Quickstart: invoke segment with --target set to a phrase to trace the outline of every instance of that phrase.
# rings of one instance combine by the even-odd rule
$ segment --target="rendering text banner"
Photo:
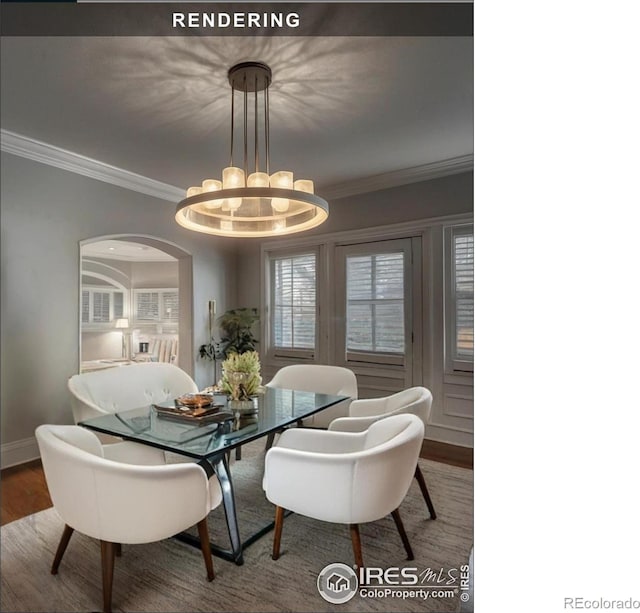
[[[52,2],[1,2],[0,35],[5,36],[468,36],[473,36],[473,3],[241,3],[123,3],[111,4]]]

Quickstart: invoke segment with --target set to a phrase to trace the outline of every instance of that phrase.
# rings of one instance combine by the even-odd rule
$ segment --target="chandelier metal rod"
[[[254,80],[254,144],[255,166],[254,172],[259,172],[259,152],[258,129],[258,78],[257,73]]]
[[[266,160],[266,173],[270,175],[270,153],[269,130],[269,90],[267,77],[265,77],[264,99],[265,115],[265,138]]]
[[[235,80],[232,83],[231,109],[231,124],[230,147],[230,161],[229,166],[233,168],[233,158],[234,136],[234,102],[235,94],[234,96],[235,88]]]
[[[248,96],[247,89],[247,81],[246,73],[243,78],[244,102],[244,162],[243,169],[245,173],[245,181],[246,181],[248,166],[248,144],[247,140],[248,122],[248,117],[247,100]]]

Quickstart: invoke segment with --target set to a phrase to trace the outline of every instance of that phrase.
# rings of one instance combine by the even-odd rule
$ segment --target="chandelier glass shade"
[[[265,64],[258,62],[245,62],[229,68],[228,77],[231,88],[231,141],[229,166],[223,169],[221,177],[205,179],[200,186],[189,187],[185,198],[177,206],[176,221],[185,228],[210,234],[233,237],[263,237],[289,234],[310,229],[323,223],[328,218],[328,203],[314,192],[313,180],[295,179],[292,172],[280,170],[271,173],[269,147],[269,98],[268,89],[271,83],[271,69]],[[239,156],[233,148],[236,143],[234,122],[236,92],[242,93],[242,166],[236,162]],[[250,113],[253,117],[252,127],[249,122]]]

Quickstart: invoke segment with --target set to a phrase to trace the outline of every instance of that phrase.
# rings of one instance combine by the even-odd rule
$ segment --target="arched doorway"
[[[192,255],[173,243],[152,236],[120,234],[95,237],[80,242],[79,351],[81,372],[144,359],[173,362],[192,375],[194,367],[192,304]],[[149,351],[143,353],[141,342],[147,342]]]

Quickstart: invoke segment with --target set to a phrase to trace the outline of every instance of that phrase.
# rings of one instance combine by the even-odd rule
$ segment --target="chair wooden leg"
[[[358,568],[364,567],[362,553],[360,536],[358,524],[350,524],[350,530],[355,563]]]
[[[280,547],[283,524],[284,514],[284,508],[276,505],[275,515],[274,536],[272,558],[274,560],[278,560],[280,553]]]
[[[104,613],[110,613],[111,611],[112,592],[114,568],[116,544],[111,542],[101,540],[102,577],[103,583],[103,609]]]
[[[74,529],[69,526],[65,524],[61,538],[57,549],[51,569],[51,574],[57,574],[60,562],[65,552],[71,537],[74,531]]]
[[[401,519],[398,508],[392,512],[392,516],[397,528],[406,551],[408,560],[414,560],[414,555]]]
[[[419,465],[416,465],[415,478],[418,483],[424,499],[427,505],[429,511],[430,517],[433,520],[437,519],[437,515],[429,494],[425,480]]]
[[[208,581],[212,581],[215,577],[211,551],[209,534],[208,530],[207,517],[203,518],[197,525],[201,548],[207,572],[207,577]]]

